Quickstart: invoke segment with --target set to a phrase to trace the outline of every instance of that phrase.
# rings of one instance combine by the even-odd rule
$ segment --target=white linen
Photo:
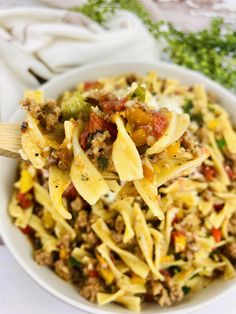
[[[153,61],[157,60],[159,55],[157,45],[154,39],[148,32],[140,20],[134,14],[124,11],[120,11],[103,27],[79,13],[68,12],[63,10],[53,9],[23,9],[1,10],[0,13],[0,94],[1,120],[7,120],[17,108],[19,100],[22,96],[24,89],[35,88],[40,84],[32,72],[37,76],[45,80],[49,80],[57,75],[77,66],[81,66],[90,63],[101,61],[129,60],[138,61]]]

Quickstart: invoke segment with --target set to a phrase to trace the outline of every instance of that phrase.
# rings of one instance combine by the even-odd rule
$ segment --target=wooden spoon
[[[0,156],[3,156],[15,159],[21,159],[19,152],[20,149],[22,148],[21,143],[21,135],[20,128],[21,124],[19,123],[0,123]],[[62,123],[55,131],[54,131],[44,135],[50,140],[58,142],[59,144],[62,143],[64,135],[64,128]]]
[[[21,124],[19,123],[0,123],[0,156],[2,156],[18,160],[22,160],[20,155],[18,150],[22,149],[21,142],[21,135],[20,128]],[[62,128],[58,128],[53,132],[51,132],[46,135],[48,139],[59,142],[60,143],[62,142],[64,135],[63,126],[62,124]],[[114,172],[108,171],[104,171],[102,174],[105,180],[115,180],[119,179],[116,173]]]

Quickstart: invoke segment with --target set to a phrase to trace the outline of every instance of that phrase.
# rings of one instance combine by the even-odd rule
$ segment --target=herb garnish
[[[217,18],[212,20],[210,27],[198,32],[183,32],[176,29],[172,24],[162,21],[155,22],[151,19],[149,14],[138,0],[89,0],[82,6],[73,10],[81,12],[100,24],[104,24],[114,13],[118,9],[122,9],[130,11],[137,15],[143,22],[156,39],[164,39],[167,44],[165,51],[173,62],[201,72],[231,89],[236,89],[236,32],[232,26],[226,25],[222,19]]]
[[[192,120],[197,122],[199,126],[202,126],[203,124],[203,116],[201,112],[196,112],[198,113],[194,113],[190,115],[191,119]]]
[[[108,165],[108,158],[102,154],[98,157],[97,156],[97,161],[98,167],[101,171],[105,171],[103,170],[107,169]]]
[[[193,104],[192,100],[188,99],[186,99],[184,104],[183,107],[182,106],[184,112],[189,114],[192,108],[193,108]]]
[[[217,144],[219,148],[219,149],[223,149],[225,147],[226,143],[225,139],[222,137],[223,138],[216,139]]]
[[[185,295],[186,295],[190,292],[191,288],[187,286],[184,286],[183,285],[182,290],[184,294]]]
[[[71,267],[81,267],[81,263],[76,259],[74,257],[70,256],[68,260],[68,265]]]

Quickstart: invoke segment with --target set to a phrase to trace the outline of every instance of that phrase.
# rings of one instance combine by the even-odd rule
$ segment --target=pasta
[[[144,76],[132,74],[101,78],[96,81],[80,83],[74,90],[66,91],[56,100],[46,100],[42,91],[27,91],[20,105],[27,111],[26,119],[22,124],[22,161],[19,166],[18,176],[8,209],[15,225],[32,240],[34,258],[38,264],[48,266],[61,278],[74,284],[84,298],[101,306],[114,302],[138,313],[144,302],[153,302],[162,306],[168,306],[182,300],[186,294],[204,288],[217,278],[228,280],[235,277],[236,251],[236,159],[235,155],[236,135],[227,113],[201,85],[183,86],[173,79],[159,77],[157,73],[151,72]],[[57,135],[56,141],[51,141],[52,133]]]

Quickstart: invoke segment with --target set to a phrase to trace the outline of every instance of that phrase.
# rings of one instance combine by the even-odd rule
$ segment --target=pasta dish
[[[28,236],[33,246],[33,257],[38,264],[48,266],[59,276],[77,287],[81,295],[90,301],[102,305],[113,301],[133,311],[140,311],[143,303],[154,302],[162,306],[169,306],[180,301],[189,293],[201,289],[217,278],[230,279],[235,276],[236,250],[236,134],[230,122],[228,113],[218,104],[215,96],[205,91],[202,85],[184,86],[174,79],[159,77],[157,73],[151,72],[144,76],[128,74],[81,83],[73,90],[65,91],[57,100],[45,99],[43,91],[26,91],[20,106],[27,112],[25,121],[21,124],[22,157],[8,210],[16,226]]]

